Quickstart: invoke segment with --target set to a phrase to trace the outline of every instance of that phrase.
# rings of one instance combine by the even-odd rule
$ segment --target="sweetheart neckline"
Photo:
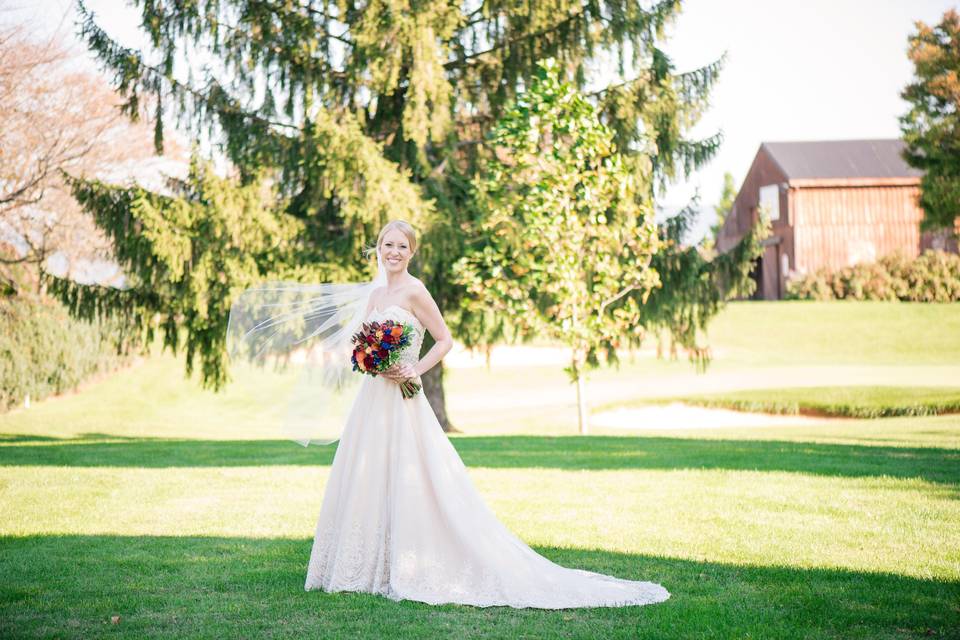
[[[398,309],[409,315],[412,318],[422,327],[424,326],[422,322],[412,312],[400,306],[395,304],[390,304],[382,311],[374,306],[371,313],[380,314],[385,313],[387,309],[394,308]]]

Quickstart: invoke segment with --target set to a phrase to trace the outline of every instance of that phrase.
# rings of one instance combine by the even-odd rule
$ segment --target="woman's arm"
[[[450,332],[435,301],[422,282],[414,291],[411,298],[411,309],[434,339],[435,343],[413,368],[415,375],[421,376],[438,363],[451,349],[453,345],[453,340]]]

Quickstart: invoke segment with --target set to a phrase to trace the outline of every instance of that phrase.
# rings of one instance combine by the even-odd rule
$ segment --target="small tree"
[[[474,189],[478,215],[475,243],[455,267],[459,278],[471,296],[467,304],[510,315],[511,323],[523,336],[544,335],[560,340],[571,349],[570,365],[566,370],[577,387],[580,434],[588,432],[588,422],[583,380],[586,368],[599,364],[598,352],[605,352],[609,361],[616,358],[615,350],[628,333],[639,327],[640,304],[630,292],[647,292],[658,283],[656,273],[648,265],[658,243],[649,191],[639,176],[649,175],[649,167],[638,166],[645,156],[622,156],[616,151],[611,130],[600,122],[596,108],[560,76],[557,64],[551,60],[541,63],[531,86],[494,126]]]
[[[730,172],[725,172],[723,188],[719,202],[713,207],[716,215],[716,221],[711,227],[711,237],[706,244],[708,249],[714,250],[718,241],[721,232],[725,223],[726,218],[732,209],[737,192],[733,176]]]
[[[940,23],[932,28],[921,21],[916,22],[917,32],[909,37],[908,56],[915,66],[915,79],[900,94],[911,106],[910,111],[900,118],[901,127],[906,145],[903,158],[912,166],[925,171],[922,181],[920,203],[925,213],[922,225],[925,229],[952,229],[960,212],[960,14],[954,9],[949,9],[943,16]]]

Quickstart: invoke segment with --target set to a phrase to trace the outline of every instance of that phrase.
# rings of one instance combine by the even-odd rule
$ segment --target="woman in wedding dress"
[[[401,362],[382,376],[365,376],[345,423],[329,474],[308,567],[305,589],[331,592],[352,591],[380,594],[393,600],[413,600],[432,604],[455,603],[472,605],[551,609],[652,604],[666,600],[670,594],[659,584],[621,579],[593,572],[559,566],[540,555],[509,531],[486,505],[422,392],[404,400],[398,382],[418,378],[439,362],[452,346],[452,338],[437,306],[422,282],[408,273],[407,266],[417,247],[414,229],[401,220],[387,223],[378,237],[377,248],[386,270],[387,284],[371,293],[365,321],[389,319],[414,325],[414,341],[401,353]],[[419,357],[424,331],[429,331],[437,342],[423,357]]]

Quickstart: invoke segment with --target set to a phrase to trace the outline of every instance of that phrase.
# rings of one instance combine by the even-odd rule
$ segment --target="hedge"
[[[27,397],[34,401],[74,388],[81,382],[98,373],[115,369],[129,362],[133,356],[134,346],[121,325],[117,321],[90,322],[74,319],[58,301],[24,296],[0,296],[0,412],[22,404]]]
[[[787,283],[787,297],[792,299],[831,300],[843,299],[862,300],[932,302],[960,302],[960,255],[942,251],[928,250],[912,261],[901,254],[891,254],[871,263],[863,263],[833,271],[822,269]]]

